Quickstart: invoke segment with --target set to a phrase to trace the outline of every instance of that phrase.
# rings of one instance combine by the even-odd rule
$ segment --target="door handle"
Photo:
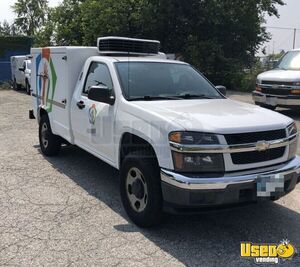
[[[85,108],[85,104],[82,100],[78,102],[77,101],[77,105],[79,109],[84,109]]]

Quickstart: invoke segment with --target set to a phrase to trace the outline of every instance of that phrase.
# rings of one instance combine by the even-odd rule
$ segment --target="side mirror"
[[[20,67],[19,70],[20,71],[24,72],[26,70],[22,67]]]
[[[111,90],[106,86],[100,85],[102,86],[91,86],[89,90],[88,91],[88,98],[95,101],[105,103],[111,105],[113,105],[115,101],[115,97],[112,95],[111,94]]]
[[[226,96],[226,90],[227,90],[225,86],[219,85],[214,87],[223,95]]]

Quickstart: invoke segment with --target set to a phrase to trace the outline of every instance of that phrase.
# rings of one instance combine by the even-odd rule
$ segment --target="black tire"
[[[153,157],[145,156],[141,156],[141,152],[135,151],[126,156],[122,164],[120,172],[120,187],[121,199],[125,210],[130,219],[138,226],[144,228],[152,227],[160,224],[163,216],[163,212],[162,210],[163,204],[163,200],[162,196],[160,174],[158,165],[156,159]],[[136,170],[140,171],[144,183],[147,189],[143,191],[145,194],[142,198],[139,194],[140,199],[136,202],[144,203],[144,199],[146,202],[144,209],[140,211],[136,210],[137,206],[142,206],[142,204],[133,206],[132,201],[129,200],[129,195],[136,197],[133,193],[134,189],[132,188],[135,186],[128,184],[128,177]]]
[[[31,93],[30,88],[30,86],[27,79],[26,82],[26,86],[25,84],[26,92],[29,96]]]
[[[43,154],[50,157],[52,156],[56,156],[60,151],[61,147],[61,138],[58,136],[53,134],[51,128],[48,116],[46,115],[42,115],[39,125],[39,137],[40,147]]]

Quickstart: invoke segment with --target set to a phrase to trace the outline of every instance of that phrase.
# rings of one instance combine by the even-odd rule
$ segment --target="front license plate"
[[[284,176],[282,175],[272,175],[274,176],[269,176],[259,177],[257,180],[257,197],[271,197],[281,195],[284,191]]]
[[[272,106],[276,106],[277,102],[277,98],[275,97],[266,97],[266,104]]]

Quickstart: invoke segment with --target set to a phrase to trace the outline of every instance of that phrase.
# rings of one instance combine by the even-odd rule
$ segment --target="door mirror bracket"
[[[226,87],[221,85],[218,85],[214,87],[223,95],[226,96],[226,91],[227,91]]]

